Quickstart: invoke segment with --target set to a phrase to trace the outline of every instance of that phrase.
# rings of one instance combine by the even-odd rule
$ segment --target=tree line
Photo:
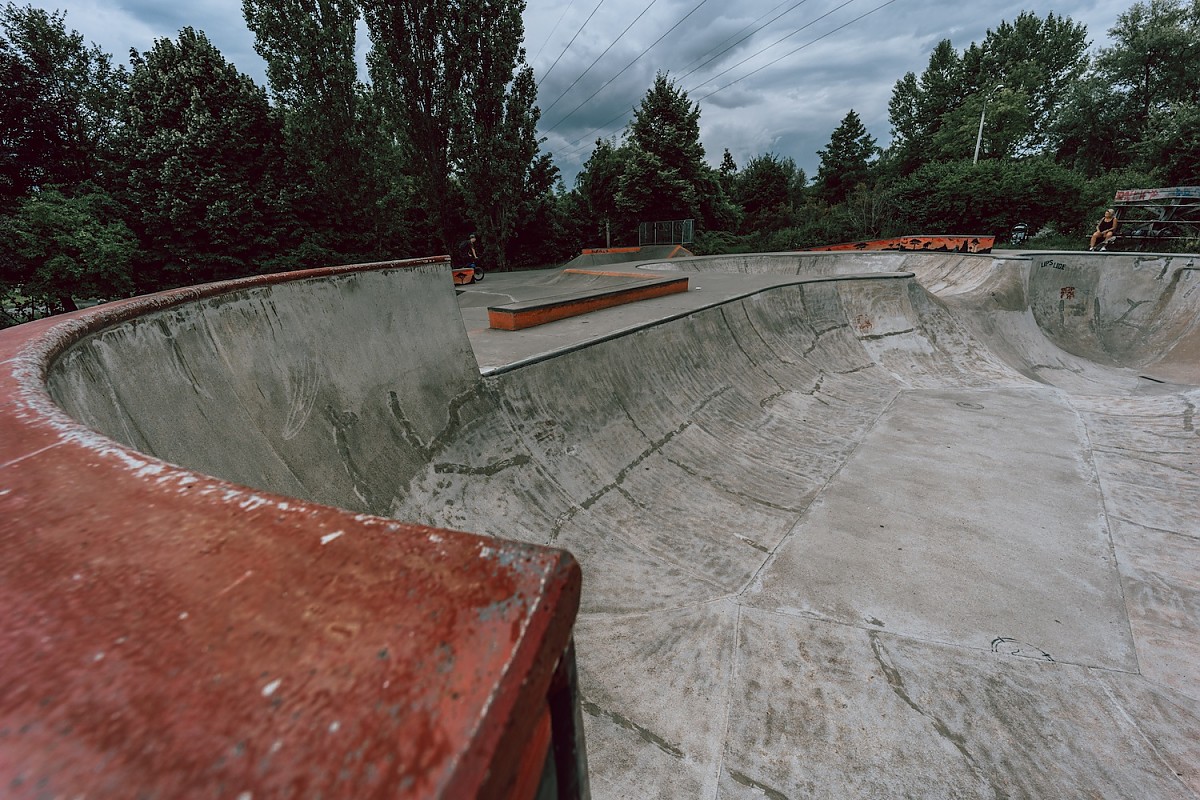
[[[522,0],[243,0],[243,14],[267,67],[267,87],[258,86],[224,57],[202,32],[188,27],[119,64],[66,25],[65,15],[8,2],[0,11],[0,325],[73,308],[80,299],[107,298],[264,272],[446,252],[473,230],[494,269],[559,263],[586,246],[635,243],[639,221],[695,218],[698,252],[771,251],[908,233],[1002,233],[1018,222],[1078,240],[1116,188],[1200,183],[1200,0],[1151,0],[1134,4],[1109,32],[1110,45],[1089,56],[1086,30],[1066,17],[1023,13],[960,51],[947,39],[933,48],[926,70],[897,80],[889,106],[892,142],[881,148],[852,109],[833,132],[811,181],[792,159],[766,152],[739,167],[726,150],[718,167],[709,166],[700,137],[700,110],[667,74],[658,74],[622,134],[598,141],[570,190],[537,136],[536,82],[523,50]],[[354,60],[360,19],[371,37],[365,77]],[[973,157],[981,113],[987,121]]]

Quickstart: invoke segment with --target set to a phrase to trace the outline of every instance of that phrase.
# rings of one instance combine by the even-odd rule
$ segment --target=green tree
[[[927,164],[893,186],[895,205],[901,215],[897,225],[930,233],[1000,234],[1019,222],[1026,222],[1034,231],[1049,223],[1063,231],[1076,228],[1088,204],[1082,176],[1055,163],[1046,156],[1016,160],[992,159],[973,164],[970,159]]]
[[[617,199],[621,180],[628,166],[632,153],[631,148],[613,139],[598,139],[591,155],[577,175],[575,193],[580,199],[580,214],[586,221],[584,238],[586,243],[598,246],[605,246],[610,239],[619,243],[637,242],[637,217],[617,206]]]
[[[973,152],[982,112],[987,111],[981,155],[1013,157],[1045,152],[1052,142],[1059,110],[1086,68],[1087,28],[1050,12],[1045,18],[1024,11],[1012,22],[1003,21],[994,29],[989,29],[982,44],[973,43],[959,56],[948,39],[940,42],[931,54],[929,65],[919,80],[910,72],[895,85],[889,107],[892,135],[893,167],[901,176],[930,161],[955,160]]]
[[[35,187],[49,186],[70,187],[106,177],[124,93],[125,71],[112,68],[111,58],[94,45],[86,46],[81,34],[66,29],[64,13],[17,6],[9,1],[0,11],[0,94],[4,111],[0,116],[0,212],[9,211]]]
[[[654,83],[634,112],[634,117],[627,128],[627,143],[630,149],[629,161],[621,178],[616,200],[618,208],[639,221],[698,218],[700,227],[725,228],[735,224],[736,212],[724,194],[717,172],[704,161],[705,152],[699,136],[700,105],[689,101],[687,94],[663,73],[658,73]]]
[[[397,141],[422,202],[429,226],[442,246],[450,250],[466,222],[459,200],[469,203],[471,212],[482,216],[474,223],[485,230],[484,251],[499,259],[515,223],[511,216],[514,187],[528,182],[534,173],[536,112],[533,106],[535,87],[520,47],[522,0],[449,0],[441,4],[410,0],[359,0],[373,45],[367,61],[375,89],[383,99]],[[502,180],[490,184],[493,175]]]
[[[1160,135],[1160,124],[1169,124],[1176,107],[1183,109],[1180,119],[1187,122],[1186,106],[1200,101],[1200,7],[1198,0],[1153,0],[1135,3],[1108,32],[1113,44],[1099,51],[1091,77],[1076,86],[1055,130],[1058,158],[1092,176],[1125,164],[1148,170],[1157,165],[1146,160],[1162,153],[1158,146],[1146,144]]]
[[[738,172],[738,167],[727,147],[723,152],[722,161],[718,168],[718,174],[723,190],[728,194],[732,194],[735,179]]]
[[[769,153],[751,159],[737,175],[731,198],[741,209],[744,216],[740,229],[742,233],[766,233],[792,225],[795,214],[796,189],[797,179],[803,183],[803,173],[791,158],[784,158]]]
[[[889,117],[891,124],[896,167],[904,175],[932,158],[930,150],[933,138],[940,130],[944,116],[960,107],[963,101],[963,65],[949,38],[940,41],[931,53],[928,65],[919,80],[911,71],[898,81],[889,104]]]
[[[355,0],[242,0],[243,15],[255,36],[255,49],[267,62],[267,77],[276,106],[282,110],[288,154],[299,165],[298,177],[307,178],[294,194],[293,202],[312,230],[308,246],[333,258],[365,257],[381,248],[378,203],[389,191],[381,182],[388,174],[383,163],[390,149],[385,139],[378,134],[379,122],[365,104],[368,100],[366,88],[359,83],[355,53],[358,7]]]
[[[1153,111],[1165,109],[1175,102],[1200,100],[1200,2],[1179,0],[1151,0],[1147,3],[1138,2],[1118,18],[1117,24],[1108,32],[1115,45],[1101,51],[1097,59],[1097,71],[1106,78],[1113,88],[1126,96],[1132,116],[1131,122],[1144,131]]]
[[[101,190],[82,191],[72,198],[54,189],[40,189],[23,200],[14,214],[0,222],[0,239],[5,243],[0,258],[0,287],[8,292],[18,291],[30,301],[30,308],[52,312],[76,310],[75,298],[110,298],[128,294],[132,287],[129,269],[137,248],[136,239],[121,220],[110,196]]]
[[[282,124],[268,103],[265,91],[229,63],[201,32],[184,27],[177,41],[161,39],[144,55],[134,52],[123,144],[127,170],[124,202],[137,213],[131,224],[144,246],[139,281],[143,288],[228,278],[287,265],[295,221],[287,212],[289,179],[284,158]]]
[[[1008,102],[1008,143],[997,151],[1004,155],[1023,155],[1044,152],[1049,142],[1049,132],[1068,92],[1084,73],[1088,65],[1086,26],[1049,12],[1044,19],[1030,12],[1021,12],[1013,22],[1003,21],[994,29],[989,29],[981,46],[972,44],[963,55],[964,94],[993,94],[994,101]],[[994,93],[997,86],[1004,86],[1004,93]]]
[[[540,114],[536,107],[537,87],[532,68],[524,61],[522,12],[525,3],[508,0],[476,0],[470,12],[475,24],[463,27],[463,37],[456,44],[466,62],[461,85],[463,102],[458,105],[453,119],[451,151],[472,226],[481,234],[485,259],[500,269],[507,268],[508,246],[518,225],[531,212],[527,201],[551,189],[558,171],[549,169],[549,159],[539,159],[536,127]]]
[[[974,153],[976,142],[980,143],[980,158],[997,157],[1014,157],[1021,149],[1020,143],[1028,138],[1033,125],[1028,108],[1028,96],[1019,90],[999,87],[993,89],[990,94],[979,92],[966,97],[961,105],[944,115],[936,132],[928,142],[928,153],[932,160],[941,161],[957,160]],[[980,126],[981,118],[985,121],[981,133]]]
[[[878,156],[879,151],[857,113],[852,108],[833,132],[828,146],[818,151],[820,163],[815,181],[820,196],[830,204],[842,202],[856,186],[868,182],[872,162]]]
[[[703,165],[704,150],[699,138],[700,105],[689,102],[686,93],[663,73],[658,73],[656,80],[634,112],[634,117],[626,129],[630,157],[620,181],[616,198],[618,207],[640,222],[692,218],[700,215],[699,195],[696,190],[696,181]]]
[[[1172,185],[1195,183],[1200,177],[1200,103],[1190,102],[1180,102],[1167,109],[1152,111],[1149,128],[1151,132],[1142,145],[1144,160],[1150,167],[1161,172],[1163,182]]]

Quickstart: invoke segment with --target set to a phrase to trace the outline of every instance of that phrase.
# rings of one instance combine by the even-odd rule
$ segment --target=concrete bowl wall
[[[0,782],[8,796],[191,796],[457,797],[501,793],[515,783],[526,743],[537,738],[550,686],[569,644],[580,588],[579,565],[562,551],[371,517],[374,471],[402,470],[430,432],[471,404],[452,394],[471,391],[479,372],[459,335],[433,359],[407,331],[463,328],[452,303],[427,303],[430,289],[451,278],[437,258],[245,279],[123,301],[0,331]],[[427,399],[391,420],[400,453],[385,464],[340,458],[353,439],[362,397],[383,416],[405,392]],[[324,419],[329,441],[306,440],[304,417]],[[359,381],[324,382],[329,360]],[[383,332],[375,338],[363,333],[365,307]],[[334,339],[342,349],[329,353],[312,345]],[[171,463],[185,446],[191,468]],[[377,369],[392,377],[386,391]]]

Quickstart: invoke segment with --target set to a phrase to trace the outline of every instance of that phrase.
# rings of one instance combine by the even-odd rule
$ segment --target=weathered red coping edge
[[[571,294],[488,307],[489,328],[515,331],[615,306],[688,291],[688,278],[600,271],[580,270],[572,269],[563,273],[637,279],[645,283],[584,291]]]
[[[449,260],[443,257],[302,271],[192,287],[113,303],[0,331],[0,783],[8,797],[322,796],[347,798],[504,796],[535,784],[550,756],[569,792],[586,796],[586,776],[577,742],[572,631],[580,594],[580,568],[567,552],[392,521],[256,491],[156,460],[110,440],[67,417],[45,392],[47,372],[56,358],[81,337],[138,315],[211,296],[258,286],[367,270],[400,268]],[[543,734],[549,717],[554,743]]]
[[[936,235],[910,235],[881,239],[839,243],[810,248],[801,248],[794,252],[844,251],[901,251],[942,252],[951,251],[982,254],[990,253],[994,245],[994,235],[966,235],[938,234]]]

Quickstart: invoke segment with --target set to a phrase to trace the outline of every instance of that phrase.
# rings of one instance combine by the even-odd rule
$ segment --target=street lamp
[[[985,98],[981,113],[974,155],[973,164],[977,164],[979,156],[987,104],[992,96],[1004,88],[1004,85],[997,85]]]

